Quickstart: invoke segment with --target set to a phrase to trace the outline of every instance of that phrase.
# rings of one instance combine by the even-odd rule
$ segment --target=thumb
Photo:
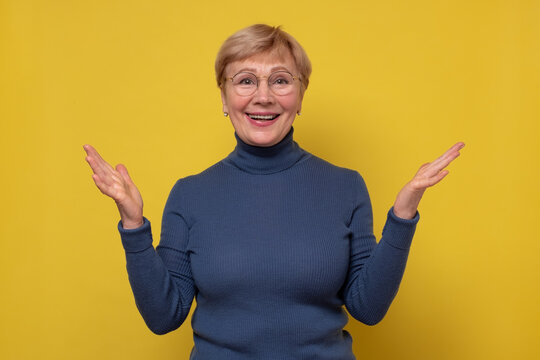
[[[122,164],[118,164],[117,166],[116,164],[116,169],[127,182],[133,184],[133,182],[128,172],[126,167]]]

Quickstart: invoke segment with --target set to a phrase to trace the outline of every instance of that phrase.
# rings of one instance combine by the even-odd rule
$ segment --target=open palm
[[[140,193],[129,175],[125,166],[119,163],[115,168],[105,161],[93,147],[89,144],[82,146],[87,154],[86,159],[93,172],[92,178],[100,191],[104,194],[112,198],[116,203],[120,213],[123,227],[127,229],[136,228],[143,224],[143,201]]]

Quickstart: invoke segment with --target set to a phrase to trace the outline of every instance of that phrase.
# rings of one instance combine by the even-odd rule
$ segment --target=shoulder
[[[223,172],[226,170],[223,165],[221,161],[211,166],[199,173],[190,175],[183,177],[179,178],[175,183],[171,191],[171,194],[193,193],[194,191],[198,191],[203,189],[214,184],[216,180],[218,180],[223,177]]]
[[[192,224],[193,220],[191,214],[193,209],[196,209],[198,204],[204,203],[218,192],[221,187],[216,181],[223,177],[223,165],[219,162],[197,174],[189,175],[176,180],[168,196],[164,212],[171,211],[181,214],[188,224]]]
[[[312,154],[307,160],[300,164],[298,171],[302,172],[301,178],[305,181],[307,186],[312,185],[318,194],[325,193],[335,199],[340,199],[345,203],[364,201],[369,198],[367,187],[361,174],[357,170],[337,165],[330,162],[318,156]]]
[[[311,154],[311,156],[307,162],[306,160],[306,166],[311,167],[313,171],[323,176],[329,177],[333,180],[344,183],[344,185],[352,185],[356,184],[365,183],[360,173],[356,170],[336,165],[315,155]]]

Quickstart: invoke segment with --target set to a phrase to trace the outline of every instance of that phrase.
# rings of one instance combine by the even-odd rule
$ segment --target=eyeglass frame
[[[261,78],[262,79],[267,79],[268,88],[269,88],[272,93],[278,96],[284,96],[286,95],[282,95],[276,94],[270,85],[268,81],[269,78],[273,75],[277,73],[282,72],[288,73],[292,77],[293,81],[298,80],[301,84],[301,78],[294,75],[288,71],[286,70],[278,70],[271,73],[267,76],[257,77],[254,73],[247,71],[241,71],[237,73],[231,77],[226,77],[225,80],[229,80],[233,82],[234,78],[240,74],[244,73],[253,75],[256,79],[257,80],[256,87],[255,91],[251,94],[247,95],[239,95],[238,93],[238,96],[250,96],[252,95],[258,90]]]

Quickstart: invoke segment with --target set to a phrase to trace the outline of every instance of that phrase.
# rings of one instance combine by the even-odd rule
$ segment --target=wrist
[[[415,217],[417,210],[419,204],[425,190],[414,190],[408,183],[399,193],[394,204],[393,209],[393,213],[398,217],[404,219],[411,219]]]
[[[140,227],[144,224],[144,220],[142,217],[139,219],[132,220],[126,219],[121,219],[122,227],[125,229],[135,229]]]
[[[414,209],[402,210],[404,209],[396,209],[395,206],[394,206],[392,211],[395,216],[402,219],[406,219],[409,220],[414,218],[416,214],[417,210],[416,208]]]

